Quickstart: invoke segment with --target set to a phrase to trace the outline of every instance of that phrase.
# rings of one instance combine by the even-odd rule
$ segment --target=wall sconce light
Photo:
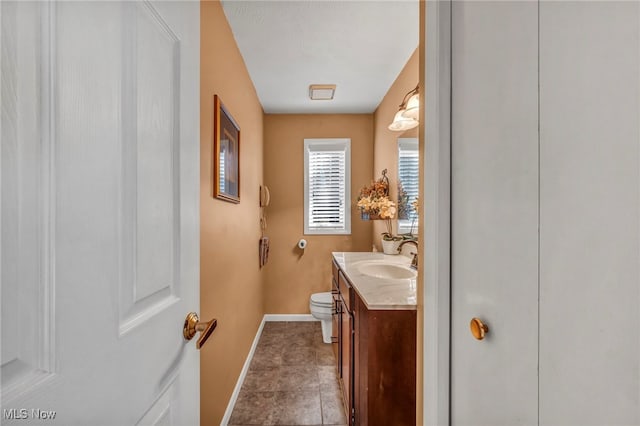
[[[419,83],[416,87],[405,95],[397,113],[395,114],[393,122],[388,126],[389,130],[396,131],[402,131],[414,128],[419,124],[418,120],[419,114]]]

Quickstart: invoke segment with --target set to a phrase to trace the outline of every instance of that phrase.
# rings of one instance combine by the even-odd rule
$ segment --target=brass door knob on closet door
[[[489,331],[488,326],[482,322],[479,318],[473,318],[470,322],[470,330],[474,338],[478,340],[484,340],[485,336]]]
[[[186,317],[183,328],[183,335],[186,340],[191,340],[197,332],[200,332],[201,334],[196,344],[196,348],[199,349],[204,345],[217,326],[217,320],[215,319],[208,322],[200,322],[198,315],[194,312],[190,312]]]

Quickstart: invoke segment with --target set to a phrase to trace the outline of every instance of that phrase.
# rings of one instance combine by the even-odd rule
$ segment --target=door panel
[[[640,424],[640,270],[640,225],[640,2],[540,2],[540,178],[540,425],[623,425]]]
[[[27,410],[29,422],[5,417],[6,424],[35,422],[32,409],[57,411],[52,424],[197,424],[199,416],[199,359],[193,343],[184,342],[181,328],[187,312],[198,309],[199,63],[199,5],[195,3],[128,3],[106,2],[16,3],[2,2],[2,271],[2,410]]]
[[[54,305],[52,297],[53,282],[50,278],[51,250],[50,195],[51,151],[41,149],[42,126],[39,105],[45,96],[40,90],[39,60],[41,53],[39,47],[40,22],[38,18],[40,9],[37,3],[21,4],[3,2],[0,6],[2,58],[2,84],[1,89],[2,108],[1,123],[2,241],[2,371],[2,396],[21,393],[44,380],[51,379],[55,362]]]
[[[453,425],[528,425],[537,423],[538,258],[537,253],[538,198],[537,69],[537,4],[532,2],[453,2],[452,7],[452,259],[451,421]],[[475,340],[468,329],[472,317],[478,317],[488,324],[489,332],[484,341]]]
[[[120,332],[125,333],[134,327],[149,320],[157,312],[175,303],[180,296],[179,227],[175,226],[180,220],[180,155],[179,114],[181,90],[179,82],[179,62],[181,46],[176,35],[151,4],[143,4],[138,7],[127,10],[125,17],[127,36],[134,42],[125,47],[125,53],[132,60],[124,64],[123,87],[125,86],[123,118],[123,150],[122,201],[124,213],[121,244],[123,276],[120,286]]]

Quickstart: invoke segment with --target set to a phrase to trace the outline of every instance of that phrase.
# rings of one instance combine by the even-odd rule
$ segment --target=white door
[[[537,234],[538,212],[537,59],[537,4],[529,2],[452,2],[452,65],[451,230],[451,316],[451,423],[455,425],[528,425],[537,422],[537,383],[538,283]],[[490,330],[484,340],[475,340],[470,331],[470,320],[476,317],[486,323]]]
[[[452,247],[451,423],[455,425],[640,425],[640,189],[640,2],[564,2],[452,3]],[[474,340],[469,331],[469,319],[474,316],[486,322],[490,330],[483,341]]]
[[[1,2],[1,156],[2,424],[45,424],[76,425],[199,424],[199,358],[194,342],[184,342],[182,328],[186,314],[199,308],[199,4],[195,2]]]
[[[540,425],[589,426],[640,425],[640,2],[606,2],[540,2],[540,367]]]

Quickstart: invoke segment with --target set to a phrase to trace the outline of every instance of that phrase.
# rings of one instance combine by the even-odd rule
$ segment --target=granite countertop
[[[386,263],[400,264],[409,267],[411,259],[403,255],[388,255],[378,252],[332,252],[333,257],[340,268],[352,284],[354,289],[369,310],[417,310],[416,283],[416,278],[398,279],[390,279],[373,277],[362,273],[359,268],[360,262],[371,261],[382,261]]]

